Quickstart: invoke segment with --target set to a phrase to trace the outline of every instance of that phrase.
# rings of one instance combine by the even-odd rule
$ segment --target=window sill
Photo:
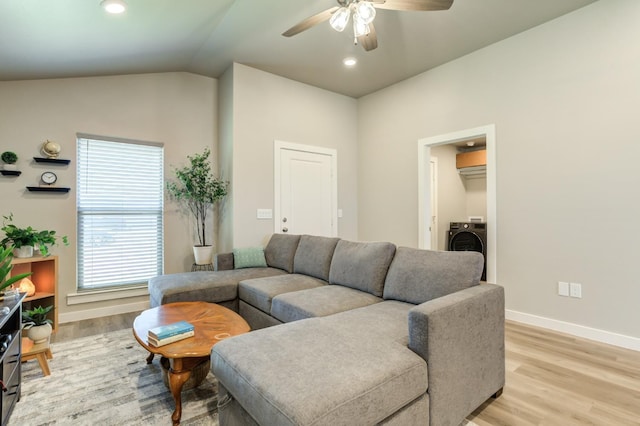
[[[81,293],[73,293],[67,295],[67,305],[73,305],[112,300],[149,295],[147,285],[142,286],[114,289],[103,289],[90,291],[86,291]]]

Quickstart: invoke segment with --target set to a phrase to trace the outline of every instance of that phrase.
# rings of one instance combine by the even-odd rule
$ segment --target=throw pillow
[[[243,248],[233,249],[234,261],[234,267],[237,269],[255,267],[268,267],[265,258],[264,251],[262,247],[251,247],[249,248]]]

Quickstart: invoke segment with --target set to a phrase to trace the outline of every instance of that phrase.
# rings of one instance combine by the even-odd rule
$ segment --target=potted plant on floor
[[[48,306],[44,308],[41,306],[30,310],[23,310],[22,315],[23,329],[26,330],[26,336],[35,342],[35,344],[42,343],[48,340],[52,332],[52,320],[47,318],[47,314],[52,310],[53,306]]]
[[[213,246],[207,243],[206,219],[214,204],[227,195],[228,182],[216,178],[212,171],[212,164],[208,159],[211,151],[207,147],[202,154],[196,154],[192,156],[187,156],[190,164],[174,170],[177,181],[168,181],[166,185],[169,198],[185,206],[194,218],[196,225],[197,242],[194,246],[194,255],[196,259],[196,264],[210,264],[213,252]]]
[[[49,247],[57,244],[57,238],[56,231],[51,230],[37,231],[30,226],[26,228],[20,228],[13,224],[13,213],[8,216],[4,216],[3,226],[1,229],[5,234],[5,238],[0,243],[5,249],[9,246],[13,246],[15,250],[15,256],[21,258],[33,256],[34,247],[37,247],[43,257],[49,255]],[[61,237],[63,244],[68,245],[68,237]]]
[[[17,154],[11,151],[5,151],[0,155],[0,159],[5,163],[3,167],[5,171],[6,170],[9,171],[13,171],[17,170],[16,161],[17,163],[18,158]]]

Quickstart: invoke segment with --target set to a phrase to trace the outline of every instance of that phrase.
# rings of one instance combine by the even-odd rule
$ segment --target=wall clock
[[[54,184],[57,180],[57,175],[51,171],[47,171],[41,174],[41,181],[46,184],[50,185]]]

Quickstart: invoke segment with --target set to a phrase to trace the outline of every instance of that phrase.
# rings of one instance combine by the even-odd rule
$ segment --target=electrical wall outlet
[[[558,295],[562,296],[569,297],[569,283],[567,282],[558,282]]]
[[[580,283],[570,283],[570,296],[576,298],[582,298],[582,288]]]

